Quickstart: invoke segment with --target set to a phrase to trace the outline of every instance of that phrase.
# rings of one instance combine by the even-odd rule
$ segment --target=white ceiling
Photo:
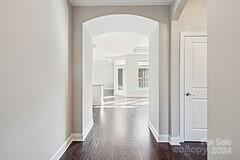
[[[135,33],[131,32],[113,32],[109,33],[103,34],[102,35],[95,37],[93,41],[95,45],[94,44],[95,47],[93,51],[93,57],[94,61],[101,61],[118,56],[133,54],[148,54],[147,50],[148,48],[148,39],[147,37],[140,34]]]
[[[171,5],[174,0],[68,0],[73,4],[71,5],[78,6],[118,6],[135,5]]]
[[[150,34],[157,28],[159,24],[155,21],[144,17],[134,15],[122,14],[112,15],[95,18],[95,19],[85,22],[83,26],[90,34],[93,39],[93,43],[95,47],[93,53],[93,57],[94,61],[100,61],[108,59],[112,57],[133,54],[148,54],[148,39]]]

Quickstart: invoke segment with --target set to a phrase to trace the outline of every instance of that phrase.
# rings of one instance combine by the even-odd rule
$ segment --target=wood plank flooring
[[[145,106],[141,107],[135,108],[98,108],[93,109],[94,121],[94,125],[88,136],[84,142],[73,142],[65,153],[60,160],[206,160],[207,156],[205,152],[207,147],[206,148],[206,144],[196,143],[184,143],[180,146],[171,146],[167,143],[157,143],[148,128],[147,119],[148,121],[148,108]],[[197,148],[201,150],[203,151],[198,154],[194,152]]]

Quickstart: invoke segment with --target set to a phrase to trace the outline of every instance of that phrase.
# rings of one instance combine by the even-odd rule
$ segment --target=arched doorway
[[[159,88],[159,22],[155,21],[151,19],[140,16],[125,14],[116,14],[112,15],[104,16],[92,19],[82,24],[82,60],[82,120],[82,124],[83,140],[86,137],[93,124],[92,107],[92,65],[93,43],[93,38],[97,36],[111,32],[132,32],[140,34],[144,36],[148,37],[149,43],[149,121],[149,127],[157,140],[159,139],[158,135],[159,135]]]

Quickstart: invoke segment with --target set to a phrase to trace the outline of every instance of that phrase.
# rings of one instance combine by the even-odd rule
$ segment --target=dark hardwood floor
[[[73,142],[65,153],[60,160],[206,160],[207,156],[205,152],[206,150],[206,144],[196,143],[184,143],[180,146],[171,146],[166,143],[157,143],[148,128],[147,122],[148,118],[147,115],[148,111],[147,107],[139,107],[137,108],[126,109],[120,108],[110,108],[94,109],[94,126],[90,132],[88,136],[84,142]],[[198,153],[196,153],[196,149],[198,149]]]

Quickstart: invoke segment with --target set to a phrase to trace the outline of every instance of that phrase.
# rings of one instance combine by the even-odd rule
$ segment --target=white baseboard
[[[155,128],[151,122],[149,120],[148,126],[150,130],[154,136],[157,142],[162,143],[168,143],[169,141],[169,135],[160,135]]]
[[[73,141],[74,136],[72,133],[67,140],[63,143],[57,151],[50,159],[51,160],[59,160],[68,148]]]
[[[180,145],[180,142],[182,142],[180,137],[172,137],[167,134],[166,135],[160,134],[159,134],[151,122],[149,120],[148,125],[148,126],[151,132],[158,143],[168,143],[172,145]]]
[[[72,137],[72,142],[75,141],[81,141],[79,142],[83,141],[83,135],[79,133],[74,133],[70,136]]]
[[[50,159],[51,160],[59,160],[68,148],[72,142],[77,141],[83,141],[83,137],[82,134],[76,133],[72,133],[69,137],[60,147],[57,151]]]
[[[180,141],[180,137],[172,137],[168,135],[159,135],[159,141],[157,142],[164,143],[169,143],[171,145],[180,145],[181,139]]]
[[[159,135],[157,131],[151,122],[149,120],[148,125],[148,126],[154,137],[157,142],[159,142]]]
[[[169,143],[172,145],[181,145],[180,142],[181,142],[181,138],[179,137],[169,137]]]
[[[93,121],[91,121],[86,128],[83,134],[75,133],[71,134],[67,140],[63,143],[57,151],[50,159],[51,160],[59,160],[68,148],[72,142],[77,141],[83,141],[85,140],[87,136],[94,124]],[[169,137],[169,135],[159,135],[157,131],[154,126],[153,126],[151,122],[149,122],[148,125],[149,128],[157,142],[164,143],[170,143],[172,145],[180,145],[181,140],[180,137]]]
[[[93,120],[91,120],[85,129],[84,128],[82,139],[84,141],[92,128],[94,124]]]
[[[167,135],[163,134],[160,134],[162,135],[159,135],[159,142],[162,143],[169,143],[169,135],[165,134]]]

